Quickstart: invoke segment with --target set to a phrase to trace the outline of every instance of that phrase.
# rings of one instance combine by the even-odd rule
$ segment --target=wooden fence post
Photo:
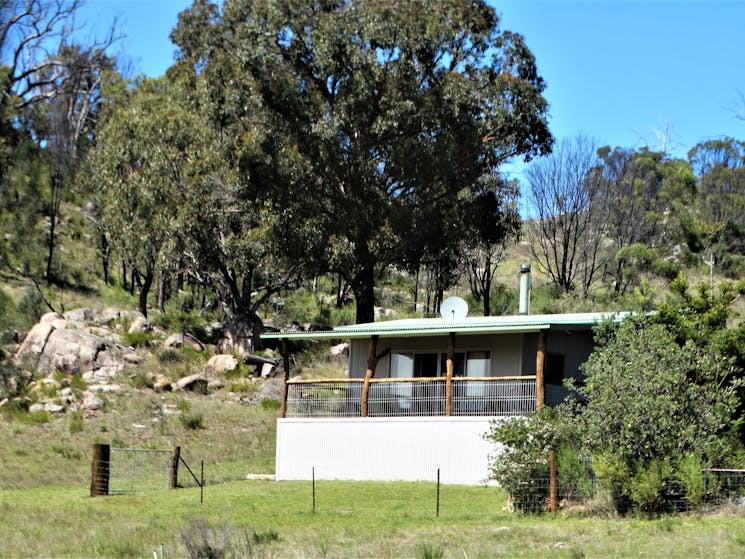
[[[558,491],[557,468],[557,456],[555,450],[549,450],[549,511],[554,515],[558,509]]]
[[[176,446],[173,450],[170,472],[170,483],[169,485],[170,489],[174,489],[178,488],[178,470],[180,459],[180,446]]]
[[[92,453],[92,462],[90,497],[108,495],[109,491],[110,457],[110,446],[107,444],[93,444]]]

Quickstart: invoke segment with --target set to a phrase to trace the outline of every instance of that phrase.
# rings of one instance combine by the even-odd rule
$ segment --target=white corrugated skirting
[[[310,480],[314,470],[316,479],[328,480],[435,481],[439,467],[441,484],[484,484],[488,479],[489,455],[496,450],[494,445],[483,438],[494,418],[484,417],[398,417],[394,418],[290,418],[277,420],[276,480]],[[509,420],[501,417],[497,421]]]

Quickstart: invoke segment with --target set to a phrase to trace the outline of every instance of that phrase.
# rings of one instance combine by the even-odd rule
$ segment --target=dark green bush
[[[37,323],[38,321],[48,310],[42,295],[37,289],[29,287],[24,292],[17,306],[18,313],[24,327],[30,327]]]
[[[179,419],[180,423],[185,429],[192,430],[199,430],[204,428],[204,416],[200,413],[182,413]]]

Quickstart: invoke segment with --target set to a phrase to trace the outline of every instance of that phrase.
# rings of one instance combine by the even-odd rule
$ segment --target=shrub
[[[230,530],[226,525],[219,531],[212,527],[205,518],[192,517],[187,520],[187,525],[181,529],[181,539],[187,551],[188,555],[191,559],[221,559],[228,556],[230,549]]]
[[[187,400],[178,400],[176,405],[178,409],[182,412],[186,412],[190,410],[191,408],[191,403]]]
[[[147,347],[153,339],[154,336],[152,332],[146,331],[137,331],[131,332],[127,331],[122,334],[122,341],[127,345],[134,347]]]
[[[163,348],[157,353],[157,357],[158,361],[162,364],[169,364],[180,363],[185,360],[184,354],[180,350],[172,348]]]
[[[29,287],[24,292],[17,306],[17,309],[24,326],[29,327],[37,323],[43,314],[48,310],[44,301],[44,297],[37,289]]]
[[[192,430],[199,430],[204,428],[204,416],[200,413],[186,414],[182,414],[179,419],[181,424],[185,429]]]
[[[152,389],[154,385],[154,381],[149,375],[139,372],[130,377],[130,382],[133,387],[139,389]]]
[[[491,457],[491,478],[497,481],[509,494],[516,510],[528,513],[537,513],[543,510],[548,498],[548,488],[549,468],[547,459],[549,450],[559,446],[562,436],[561,430],[550,409],[539,414],[525,418],[517,418],[493,422],[491,429],[486,438],[497,445],[498,452]]]
[[[706,489],[707,485],[700,456],[696,454],[687,454],[681,458],[678,462],[675,474],[676,480],[679,483],[687,504],[689,508],[697,508],[702,504],[706,495]]]
[[[417,555],[418,559],[443,559],[445,555],[442,547],[425,542],[419,545]]]
[[[51,446],[51,450],[55,453],[67,459],[80,459],[82,456],[79,450],[72,447],[61,444],[55,444]]]
[[[82,432],[84,428],[84,420],[82,411],[76,411],[71,414],[69,420],[68,425],[68,429],[71,434]]]
[[[675,506],[675,500],[671,494],[673,475],[673,466],[666,460],[654,460],[647,464],[639,465],[636,472],[631,478],[629,484],[631,499],[636,509],[650,515],[665,511],[674,512],[671,508]]]
[[[274,411],[280,409],[280,402],[276,400],[272,399],[265,398],[261,400],[261,405],[262,409]]]

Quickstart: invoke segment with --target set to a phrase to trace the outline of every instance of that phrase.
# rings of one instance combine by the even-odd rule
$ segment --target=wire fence
[[[128,448],[111,448],[111,453],[109,477],[109,494],[129,494],[160,489],[168,489],[170,485],[170,475],[172,467],[173,454],[172,450],[158,449]]]
[[[680,513],[717,508],[729,505],[745,508],[745,470],[733,469],[706,469],[701,472],[703,485],[692,495],[687,495],[683,488],[674,484],[670,485],[664,497],[664,503],[661,507],[662,511],[670,513]],[[510,510],[528,513],[548,512],[550,503],[550,479],[546,477],[536,477],[515,483],[511,489],[507,505]],[[557,478],[558,500],[559,508],[585,505],[598,491],[597,479],[591,476],[584,480],[584,486],[579,486],[577,478],[570,479],[562,478],[560,474]],[[632,503],[620,503],[630,509],[634,508]]]
[[[91,474],[91,496],[127,494],[157,490],[190,487],[201,487],[200,502],[203,498],[204,478],[204,462],[202,461],[199,468],[192,469],[182,456],[180,446],[173,449],[127,448],[113,448],[107,444],[94,444]]]

